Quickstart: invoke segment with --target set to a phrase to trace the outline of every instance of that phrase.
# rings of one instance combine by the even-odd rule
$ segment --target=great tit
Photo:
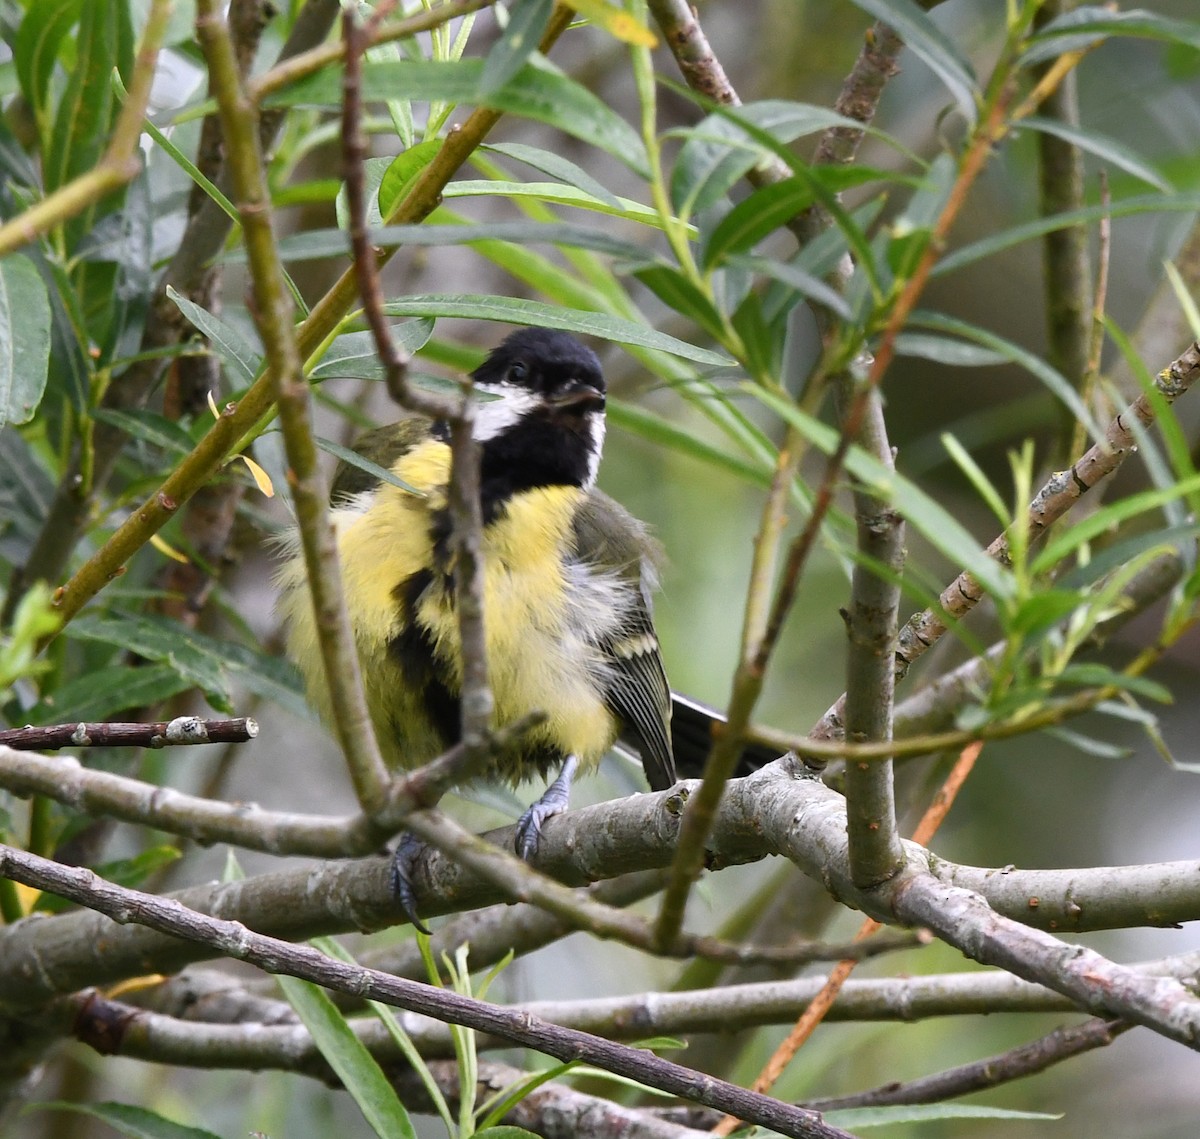
[[[676,781],[670,734],[671,700],[650,610],[659,548],[642,523],[594,486],[605,432],[606,383],[596,353],[563,332],[530,327],[513,333],[472,373],[476,391],[485,397],[475,408],[474,436],[480,444],[485,641],[497,723],[506,724],[537,710],[546,718],[497,761],[489,776],[513,783],[560,768],[560,777],[520,821],[518,848],[527,857],[535,850],[542,821],[564,808],[575,768],[595,765],[618,739],[639,753],[651,789],[664,790]],[[331,502],[349,616],[362,666],[367,701],[380,748],[392,768],[416,768],[447,749],[459,739],[462,665],[456,618],[447,495],[451,456],[446,425],[410,419],[367,433],[355,448],[418,493],[412,493],[344,462],[333,479]],[[311,701],[328,720],[330,709],[302,560],[295,545],[278,578],[289,653],[302,669]]]
[[[595,486],[605,432],[606,383],[596,354],[566,333],[538,328],[514,331],[472,374],[476,391],[485,397],[475,408],[474,435],[481,448],[482,562],[487,657],[498,725],[540,710],[546,719],[493,765],[489,777],[513,783],[559,768],[561,774],[518,823],[517,850],[526,858],[535,853],[542,822],[565,809],[575,768],[593,766],[618,741],[638,752],[651,789],[665,790],[677,780],[671,728],[672,700],[652,619],[651,594],[657,583],[658,545],[641,522]],[[391,768],[419,767],[459,740],[462,665],[457,626],[447,493],[451,457],[446,424],[412,418],[366,433],[355,448],[413,490],[406,490],[351,464],[341,463],[332,482],[331,503],[349,615],[361,663],[367,701],[380,748]],[[302,558],[295,540],[278,578],[289,653],[303,673],[311,701],[328,721],[330,707]],[[719,714],[691,700],[679,704],[679,737],[687,774],[699,774]],[[412,857],[412,844],[404,844],[397,866],[397,891],[410,918],[414,907],[404,862]],[[766,749],[749,749],[743,770],[776,757]]]

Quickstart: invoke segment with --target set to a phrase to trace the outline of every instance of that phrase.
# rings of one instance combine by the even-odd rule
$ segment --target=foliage
[[[1095,375],[1067,375],[1005,321],[961,315],[948,288],[974,268],[994,275],[1045,235],[1114,219],[1196,214],[1200,199],[1174,154],[1144,154],[1092,125],[1066,123],[1042,106],[1037,79],[1057,63],[1086,70],[1133,37],[1181,65],[1200,45],[1200,24],[1156,13],[1087,6],[1035,23],[1036,2],[1005,4],[983,53],[939,7],[900,0],[854,0],[861,11],[896,28],[926,86],[913,112],[940,126],[937,144],[902,134],[900,116],[868,128],[865,160],[812,162],[810,143],[859,126],[845,114],[776,91],[730,106],[682,86],[642,3],[571,3],[585,26],[566,33],[613,81],[601,92],[536,48],[555,16],[549,0],[521,0],[371,48],[362,89],[376,155],[367,165],[373,243],[406,264],[385,310],[419,387],[443,393],[500,333],[479,324],[554,326],[601,342],[616,373],[632,358],[611,411],[624,457],[650,454],[668,489],[692,481],[764,514],[753,552],[706,525],[663,535],[676,561],[749,581],[740,646],[704,659],[710,689],[721,694],[761,636],[785,546],[780,503],[819,537],[810,576],[835,580],[816,606],[833,613],[856,566],[897,581],[909,607],[944,612],[940,591],[965,569],[990,601],[991,629],[949,620],[949,630],[971,656],[996,643],[987,675],[943,719],[965,741],[1050,730],[1092,756],[1119,754],[1113,724],[1133,721],[1165,753],[1158,717],[1172,686],[1147,673],[1194,623],[1199,582],[1193,555],[1200,487],[1193,446],[1152,378],[1185,344],[1146,348],[1101,306],[1095,317],[1141,386],[1121,395]],[[248,253],[218,158],[201,141],[216,112],[185,3],[167,26],[158,65],[162,75],[131,179],[68,205],[62,196],[102,166],[157,5],[120,0],[9,0],[0,7],[0,29],[11,56],[0,65],[0,221],[38,229],[0,260],[0,558],[7,583],[0,651],[0,699],[8,725],[169,717],[186,708],[308,716],[298,678],[278,657],[261,594],[231,568],[243,555],[266,575],[261,548],[286,520],[265,493],[287,485],[273,405],[254,403],[272,361],[241,289]],[[332,154],[343,74],[333,62],[293,75],[268,69],[307,4],[278,4],[251,69],[251,90],[280,122],[265,166],[324,450],[346,460],[348,436],[380,415],[384,375],[358,305],[326,285],[347,263],[345,192]],[[1043,542],[1030,538],[1026,513],[1049,467],[1078,459],[1049,424],[1064,417],[1099,442],[1113,413],[1142,390],[1160,425],[1136,437],[1146,484],[1058,522]],[[962,234],[952,226],[989,161],[1020,182],[1032,137],[1058,139],[1112,174],[1108,197],[1089,179],[1086,200],[1068,214],[1000,213]],[[186,838],[137,827],[116,855],[85,812],[38,797],[27,808],[0,791],[4,836],[46,856],[90,835],[84,859],[118,881],[153,886]],[[397,1094],[323,991],[290,979],[284,993],[377,1135],[415,1134]],[[1123,657],[1093,652],[1141,574],[1178,551],[1185,569],[1143,651]],[[864,554],[845,495],[828,508],[819,489],[848,483],[904,517],[911,556],[899,575]],[[499,1124],[507,1099],[475,1103],[475,1037],[455,1033],[461,1084],[456,1108],[426,1078],[424,1087],[451,1135],[525,1135]],[[842,437],[839,413],[882,382],[890,419],[928,462],[883,456]],[[470,107],[502,113],[505,130],[477,147],[424,211],[421,197]],[[784,639],[767,673],[777,695],[817,684],[823,707],[842,691],[826,665],[801,674],[795,640]],[[201,1134],[140,1107],[45,1104],[90,1112],[133,1135]],[[169,763],[93,752],[83,762],[175,786],[186,783]],[[962,407],[934,408],[911,388],[926,375],[952,376]],[[1016,397],[976,398],[992,382],[1031,400],[1033,433]],[[376,1008],[404,1053],[420,1064],[392,1011]],[[446,965],[459,991],[473,990],[464,957]],[[9,921],[35,904],[10,892],[1,899]],[[986,550],[993,533],[1007,536],[1005,557]],[[113,535],[131,535],[137,552],[126,558]],[[738,607],[717,601],[731,628]]]

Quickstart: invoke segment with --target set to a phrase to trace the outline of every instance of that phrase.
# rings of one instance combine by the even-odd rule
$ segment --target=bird
[[[545,718],[493,761],[483,777],[513,784],[557,770],[557,777],[517,823],[517,851],[527,859],[535,855],[543,822],[566,808],[574,774],[593,767],[617,741],[638,753],[651,790],[667,790],[677,781],[670,729],[672,701],[651,612],[662,551],[645,524],[595,486],[605,435],[606,382],[596,353],[566,332],[530,326],[510,333],[472,373],[476,403],[472,433],[479,447],[485,644],[497,725],[540,711]],[[447,496],[451,457],[447,423],[412,417],[367,433],[354,448],[409,489],[344,461],[333,476],[330,499],[348,613],[361,665],[367,704],[383,757],[391,769],[410,769],[428,762],[459,741],[462,671]],[[298,539],[293,535],[278,579],[288,652],[303,674],[310,700],[328,722],[331,709]],[[404,865],[398,865],[394,880],[407,916],[416,919]]]

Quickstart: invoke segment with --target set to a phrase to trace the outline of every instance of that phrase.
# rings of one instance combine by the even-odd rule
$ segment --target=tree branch
[[[6,846],[0,846],[0,875],[67,898],[104,913],[122,924],[131,922],[247,962],[266,971],[299,977],[317,984],[504,1037],[514,1044],[530,1047],[563,1061],[583,1060],[665,1092],[728,1111],[797,1139],[847,1139],[846,1133],[823,1123],[819,1116],[695,1072],[647,1053],[543,1022],[537,1018],[440,989],[333,960],[315,950],[254,933],[240,923],[209,917],[174,901],[111,885],[86,869],[65,867]]]

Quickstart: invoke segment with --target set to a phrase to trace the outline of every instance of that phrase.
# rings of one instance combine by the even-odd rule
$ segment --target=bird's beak
[[[606,404],[605,392],[585,381],[576,379],[571,381],[551,396],[548,402],[555,411],[574,411],[580,414],[592,411],[604,411]]]

